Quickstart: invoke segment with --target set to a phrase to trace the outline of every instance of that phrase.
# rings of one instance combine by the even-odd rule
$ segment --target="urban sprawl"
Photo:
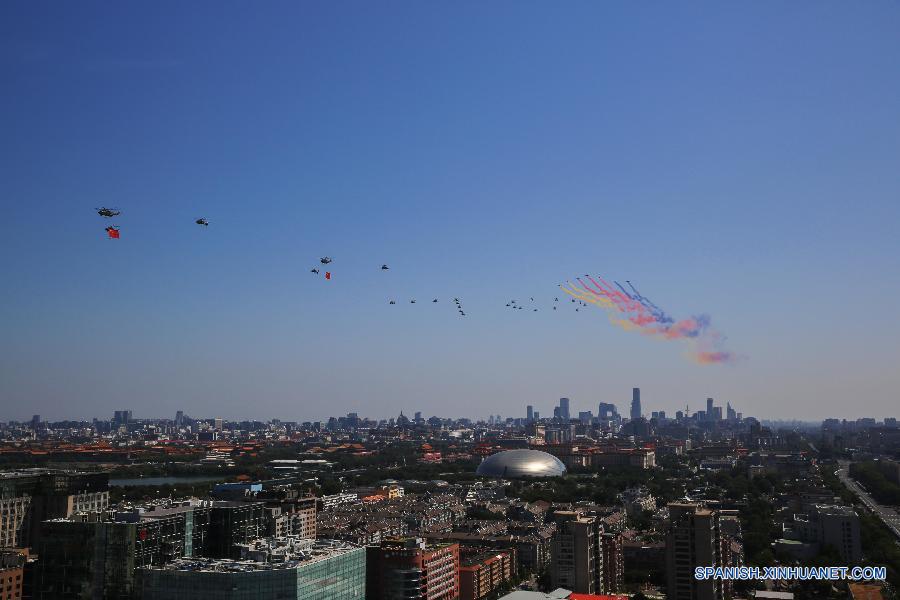
[[[486,420],[413,416],[374,420],[354,413],[320,422],[244,421],[191,417],[179,411],[173,419],[141,419],[122,409],[109,420],[48,422],[36,414],[30,421],[0,423],[0,599],[416,600],[667,599],[674,600],[895,598],[900,576],[900,463],[900,428],[895,418],[828,419],[815,423],[764,421],[707,398],[700,411],[645,411],[637,387],[618,404],[602,402],[576,412],[566,397],[546,413],[528,405],[517,418],[492,415]],[[840,577],[804,576],[840,572]]]

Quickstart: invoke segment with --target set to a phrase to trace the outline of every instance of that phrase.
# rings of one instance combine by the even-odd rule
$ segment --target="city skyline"
[[[562,11],[539,5],[367,6],[195,4],[179,8],[178,18],[140,6],[93,3],[55,7],[56,17],[30,2],[0,5],[1,74],[12,93],[0,97],[2,188],[0,331],[0,415],[22,421],[34,413],[72,419],[120,411],[219,415],[225,418],[323,418],[332,413],[518,414],[529,404],[546,417],[560,396],[585,409],[610,401],[626,414],[628,391],[640,382],[645,409],[672,411],[716,397],[760,418],[819,419],[891,414],[900,390],[900,321],[892,317],[900,285],[898,142],[900,7],[803,4],[641,6],[573,5]],[[630,280],[675,315],[709,314],[742,359],[733,365],[697,365],[685,359],[687,347],[616,329],[599,309],[551,311],[558,284],[576,275],[601,272],[618,281]],[[309,273],[324,256],[333,257],[331,281]],[[542,311],[509,311],[503,304],[532,297]],[[122,213],[107,221],[94,210],[105,205]],[[121,239],[107,239],[107,225],[120,226]],[[452,308],[454,296],[466,306],[464,319]]]

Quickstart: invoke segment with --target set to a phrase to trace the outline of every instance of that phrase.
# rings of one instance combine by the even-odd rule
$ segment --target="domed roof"
[[[503,451],[489,456],[478,467],[476,473],[483,476],[512,478],[529,477],[555,477],[563,475],[567,469],[559,459],[552,455],[542,451],[525,449]]]

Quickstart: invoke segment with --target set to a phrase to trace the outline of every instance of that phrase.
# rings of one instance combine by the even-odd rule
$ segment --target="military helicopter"
[[[397,303],[393,300],[390,300],[389,303],[390,305],[394,305]]]
[[[321,263],[326,265],[333,262],[333,258],[326,256],[319,259]]]
[[[435,303],[439,302],[437,301],[439,300],[435,298],[432,302]]]
[[[389,270],[389,269],[388,265],[384,264],[381,266],[381,270]]]
[[[312,270],[311,268],[311,273],[317,274],[321,273],[320,272],[318,268],[313,268]]]
[[[121,214],[121,212],[117,210],[104,207],[99,208],[94,208],[100,216],[107,217],[113,217]]]
[[[411,299],[410,302],[411,304],[415,304],[416,302],[416,300],[415,299]]]
[[[209,224],[206,218],[199,218],[195,220],[195,223],[199,225],[208,226]]]

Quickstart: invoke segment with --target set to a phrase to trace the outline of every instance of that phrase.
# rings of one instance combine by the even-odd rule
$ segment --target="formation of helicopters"
[[[109,219],[116,217],[122,214],[120,210],[104,206],[94,209],[99,216]],[[118,225],[108,225],[105,230],[109,239],[120,239],[120,230]],[[455,296],[453,303],[459,315],[464,317],[466,315],[459,298]],[[209,220],[204,217],[199,217],[193,222],[198,226],[209,227]],[[514,310],[525,310],[524,306],[517,304],[516,300],[512,300],[505,305]],[[318,261],[323,265],[331,265],[335,260],[329,256],[322,256]],[[320,268],[314,267],[309,271],[317,276],[321,273]],[[388,264],[381,264],[380,271],[387,271],[391,269]],[[330,271],[325,271],[325,279],[332,279]],[[431,304],[439,304],[439,298],[432,298]],[[389,305],[397,305],[396,300],[390,298]],[[411,298],[409,304],[416,304],[416,298]],[[580,306],[587,306],[583,301],[577,301]],[[554,298],[554,303],[559,303],[559,298]],[[537,312],[538,308],[533,306],[532,311]],[[534,297],[529,299],[534,304]],[[557,310],[556,304],[551,309]],[[575,303],[576,299],[570,300]],[[576,312],[580,309],[576,307]]]
[[[111,218],[121,215],[121,211],[117,209],[106,207],[95,208],[98,215],[105,218]],[[119,239],[120,237],[119,227],[116,225],[110,225],[105,228],[109,239]],[[209,226],[209,221],[205,218],[201,217],[194,220],[195,224],[203,226]]]

